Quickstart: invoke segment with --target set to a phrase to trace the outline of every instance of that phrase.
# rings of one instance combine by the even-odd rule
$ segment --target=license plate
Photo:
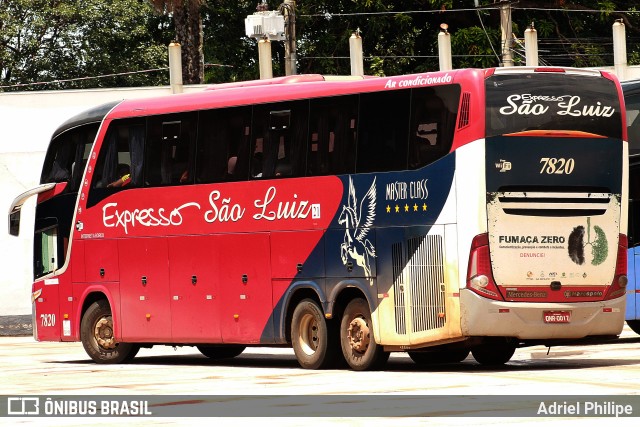
[[[570,323],[571,311],[543,311],[543,317],[544,323]]]

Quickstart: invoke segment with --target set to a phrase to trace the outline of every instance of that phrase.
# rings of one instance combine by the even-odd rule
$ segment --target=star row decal
[[[402,211],[407,212],[413,211],[414,212],[420,212],[418,211],[427,212],[427,203],[423,203],[421,206],[415,203],[413,206],[406,204],[403,206],[396,204],[395,206],[387,205],[386,208],[386,212],[389,213],[393,212],[398,213]]]

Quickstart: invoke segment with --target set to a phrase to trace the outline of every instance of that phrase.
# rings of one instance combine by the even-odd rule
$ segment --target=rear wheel
[[[408,352],[411,359],[416,363],[422,365],[444,363],[457,363],[462,361],[468,357],[470,350],[466,349],[458,349],[456,350],[445,350],[421,352]]]
[[[95,362],[107,364],[124,363],[128,362],[133,359],[138,352],[140,347],[136,344],[119,342],[115,340],[112,315],[109,303],[105,300],[100,300],[95,302],[90,306],[82,317],[80,334],[84,349],[87,353]]]
[[[369,307],[366,301],[361,298],[357,298],[349,302],[344,311],[342,318],[340,329],[340,335],[342,351],[345,359],[349,366],[355,370],[359,370],[379,369],[385,364],[389,357],[389,352],[384,352],[381,345],[377,344],[375,340]]]
[[[245,350],[246,346],[234,345],[211,346],[201,345],[196,347],[203,355],[211,359],[216,360],[220,359],[233,358],[241,354]]]
[[[629,327],[637,334],[640,334],[640,320],[627,320],[626,322]]]
[[[505,343],[496,343],[494,344],[486,344],[472,349],[471,352],[476,361],[483,365],[492,366],[498,366],[507,363],[513,355],[515,351],[515,346]]]
[[[303,299],[296,307],[293,313],[292,319],[291,334],[292,345],[297,359],[301,367],[308,369],[321,369],[333,366],[337,360],[338,350],[337,334],[327,323],[322,311],[315,301],[310,299]]]

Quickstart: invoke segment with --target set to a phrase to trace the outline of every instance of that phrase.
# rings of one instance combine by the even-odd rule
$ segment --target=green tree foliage
[[[492,0],[481,0],[476,10],[473,2],[466,0],[389,1],[385,0],[321,0],[312,2],[302,1],[299,5],[299,47],[300,69],[309,72],[349,73],[349,60],[348,35],[358,27],[362,32],[366,74],[399,74],[438,69],[437,35],[442,23],[447,23],[451,38],[454,68],[500,66],[501,38],[499,3]],[[514,35],[517,39],[513,47],[512,57],[517,65],[524,64],[524,30],[533,22],[538,34],[542,64],[579,67],[613,65],[612,26],[615,19],[622,19],[626,26],[629,64],[637,63],[640,56],[640,11],[637,1],[613,1],[589,0],[572,2],[567,0],[533,1],[521,0],[513,3],[512,18]]]
[[[121,73],[167,67],[166,46],[169,40],[165,37],[169,27],[166,18],[154,15],[149,4],[135,0],[94,0],[87,2],[79,0],[0,0],[0,85],[5,86],[2,90],[26,90],[120,86],[134,86],[165,83],[168,79],[166,70],[153,73],[123,75],[111,78],[89,79],[57,84],[6,87],[19,84],[27,84],[101,75]]]
[[[257,60],[257,42],[245,36],[244,19],[255,12],[258,0],[245,1],[231,0],[209,0],[204,7],[203,12],[204,50],[205,64],[205,81],[211,83],[217,83],[255,79],[259,78],[259,72]],[[284,48],[282,43],[274,42],[272,46],[274,76],[284,74]],[[278,6],[274,3],[272,10]]]
[[[181,45],[181,58],[183,73],[183,83],[188,84],[196,84],[203,83],[204,76],[203,59],[203,46],[202,11],[203,0],[149,0],[157,11],[162,12],[171,16],[174,24],[175,32],[175,41]]]
[[[543,2],[525,1],[519,2],[515,7],[513,17],[517,36],[522,38],[526,28],[530,23],[534,23],[539,39],[539,48],[542,64],[547,65],[590,67],[613,65],[612,24],[620,18],[624,23],[627,37],[627,50],[630,64],[633,64],[634,52],[638,52],[638,41],[640,37],[640,12],[632,12],[638,10],[638,1],[606,1],[598,0],[573,2],[560,0]],[[519,61],[524,63],[522,48]]]
[[[194,64],[201,64],[204,51],[204,83],[215,83],[258,78],[257,42],[244,35],[244,18],[255,12],[258,0],[0,0],[0,85],[66,79],[167,67],[167,45],[174,39],[183,45],[183,65],[187,74],[202,73],[184,57],[192,58]],[[298,73],[350,74],[349,37],[358,30],[362,35],[365,73],[373,75],[392,75],[438,70],[437,41],[441,24],[446,23],[451,37],[454,68],[499,66],[501,52],[499,4],[491,0],[480,0],[478,9],[468,0],[297,0],[296,20]],[[521,0],[513,4],[512,16],[513,28],[517,41],[514,45],[513,57],[516,64],[524,64],[523,31],[533,22],[538,35],[541,64],[560,66],[600,66],[613,64],[612,25],[615,19],[623,19],[627,35],[627,51],[630,64],[640,64],[640,9],[636,0],[551,0],[535,1]],[[168,71],[33,87],[29,89],[111,86],[153,85],[168,83]],[[272,42],[274,76],[284,75],[284,47],[282,42]],[[277,10],[282,0],[268,0],[269,9]],[[201,50],[190,48],[198,45],[200,30],[204,42]],[[185,83],[200,82],[202,77],[184,79]]]

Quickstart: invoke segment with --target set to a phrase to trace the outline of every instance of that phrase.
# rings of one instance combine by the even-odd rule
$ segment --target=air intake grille
[[[606,211],[610,201],[611,195],[607,193],[570,193],[562,192],[558,193],[552,192],[507,192],[499,194],[497,198],[501,207],[505,213],[513,215],[542,216],[590,216],[603,215]]]
[[[460,129],[469,125],[470,115],[470,96],[471,96],[469,92],[464,92],[462,96],[462,100],[461,105],[460,112],[459,116],[458,129]]]
[[[403,252],[399,244],[393,246],[393,259],[394,287],[396,322],[396,333],[401,334],[406,334],[407,328],[407,299],[409,304],[408,313],[411,317],[411,332],[420,332],[440,328],[445,326],[444,276],[442,236],[430,235],[408,239],[406,248],[408,255]]]
[[[445,323],[444,289],[444,275],[442,245],[442,237],[437,235],[410,239],[408,243],[408,249],[411,256],[408,265],[410,269],[411,309],[413,332],[419,332],[443,327]]]
[[[403,268],[405,264],[402,245],[402,244],[393,244],[392,248],[394,287],[395,318],[396,320],[396,333],[402,335],[407,334],[406,325],[406,318],[405,295],[404,291],[405,287]]]

